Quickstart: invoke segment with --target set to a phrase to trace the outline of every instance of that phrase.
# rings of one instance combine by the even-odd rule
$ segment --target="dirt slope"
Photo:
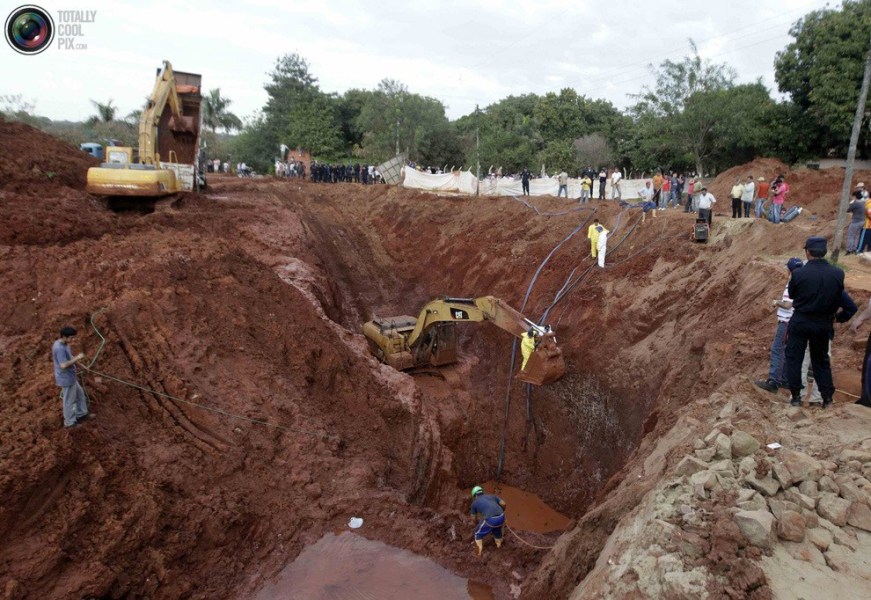
[[[715,218],[714,240],[704,247],[689,240],[693,216],[667,210],[639,227],[637,211],[599,202],[587,210],[554,198],[533,198],[539,214],[513,198],[456,199],[383,186],[329,185],[216,177],[208,195],[186,199],[179,208],[146,215],[113,213],[79,190],[72,167],[59,185],[22,193],[31,175],[23,173],[0,193],[0,277],[6,302],[0,306],[0,347],[9,358],[0,370],[10,401],[0,405],[0,535],[0,587],[8,598],[120,597],[211,598],[248,597],[306,546],[361,513],[367,520],[364,535],[425,554],[457,573],[493,585],[498,598],[506,597],[517,572],[527,597],[565,597],[594,564],[613,528],[660,480],[639,478],[635,488],[617,488],[672,429],[685,406],[710,395],[737,373],[763,375],[774,322],[767,300],[780,294],[786,274],[783,264],[809,234],[830,232],[832,223],[803,217],[789,226]],[[510,383],[511,340],[504,332],[485,325],[462,328],[460,364],[412,377],[379,364],[369,354],[359,326],[374,314],[414,314],[432,297],[497,295],[536,319],[547,310],[568,363],[567,377],[526,397],[520,384]],[[512,543],[509,553],[471,560],[466,494],[471,485],[494,478],[507,408],[503,479],[532,492],[581,523],[551,555]],[[79,328],[78,344],[95,362],[93,369],[165,394],[161,397],[92,373],[84,377],[98,419],[72,431],[64,430],[49,358],[50,345],[64,323]],[[593,212],[613,230],[608,269],[591,268],[584,224]],[[841,373],[854,372],[861,356],[854,344],[836,345],[833,354]],[[524,308],[526,290],[544,258],[562,242],[540,273]],[[856,391],[857,378],[840,375],[838,383]],[[558,534],[528,537],[549,546]],[[551,307],[559,290],[568,292]]]

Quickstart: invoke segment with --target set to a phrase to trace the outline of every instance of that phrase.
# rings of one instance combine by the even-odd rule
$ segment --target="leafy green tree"
[[[716,93],[734,87],[735,73],[733,69],[724,64],[715,64],[700,57],[696,45],[690,40],[693,53],[679,62],[667,60],[662,63],[657,71],[655,89],[646,88],[638,97],[638,101],[632,109],[639,125],[638,133],[646,138],[637,140],[639,146],[650,152],[657,165],[666,166],[680,160],[681,155],[687,153],[692,157],[696,172],[705,173],[705,162],[714,153],[721,140],[713,135],[714,116],[707,112],[712,107],[710,100],[716,97]]]
[[[796,39],[775,57],[775,77],[780,91],[788,95],[796,106],[811,117],[802,121],[804,138],[810,140],[809,151],[824,155],[832,151],[843,154],[848,144],[862,78],[865,57],[868,51],[869,33],[871,26],[871,3],[867,0],[845,0],[840,9],[822,9],[811,12],[794,24],[789,33]],[[863,128],[858,149],[860,154],[868,157],[871,143],[867,129]]]
[[[109,123],[114,121],[119,107],[113,105],[113,100],[111,99],[106,103],[101,103],[92,99],[90,101],[94,106],[97,112],[96,114],[89,118],[88,122],[93,124],[96,123]]]
[[[232,101],[226,97],[222,96],[220,88],[210,90],[204,98],[202,102],[203,120],[204,124],[214,133],[218,127],[223,128],[227,133],[231,130],[237,130],[241,128],[242,123],[238,116],[228,110],[228,108]]]
[[[270,132],[266,117],[262,114],[258,114],[247,120],[240,134],[235,137],[230,145],[231,150],[230,157],[231,161],[245,161],[247,165],[251,166],[257,171],[263,173],[268,172],[279,152],[279,148],[274,136]]]
[[[442,165],[446,162],[456,163],[461,161],[462,150],[456,131],[450,124],[445,115],[444,105],[436,99],[410,93],[405,85],[395,80],[383,79],[374,92],[365,97],[356,120],[356,129],[363,133],[360,155],[374,162],[379,162],[395,154],[398,146],[400,152],[408,151],[409,158],[419,162]]]
[[[564,170],[571,175],[577,175],[578,166],[576,154],[572,142],[563,140],[548,141],[543,150],[538,153],[538,159],[537,164],[544,164],[549,175]],[[517,171],[516,166],[512,171]]]
[[[364,131],[360,129],[358,118],[361,112],[374,93],[368,90],[350,89],[337,99],[337,112],[341,130],[342,140],[348,154],[359,155],[362,147]]]
[[[337,157],[341,151],[341,139],[334,97],[324,93],[319,89],[316,78],[310,73],[307,61],[296,53],[280,56],[270,76],[271,81],[264,86],[269,98],[263,112],[264,118],[262,132],[267,138],[265,144],[273,149],[272,154],[277,156],[279,144],[284,143],[291,147],[307,148],[313,156],[329,159]]]

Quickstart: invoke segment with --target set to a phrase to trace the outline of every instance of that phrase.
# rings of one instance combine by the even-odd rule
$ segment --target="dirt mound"
[[[99,164],[98,160],[82,151],[24,123],[4,121],[0,118],[0,153],[3,157],[0,167],[0,189],[24,195],[41,197],[45,189],[64,186],[80,190],[84,190],[88,168]]]
[[[730,191],[737,177],[743,184],[748,176],[752,176],[757,184],[759,177],[764,177],[769,183],[778,175],[783,175],[790,186],[790,191],[786,202],[787,206],[800,206],[817,218],[827,220],[836,217],[840,200],[845,171],[842,167],[820,170],[801,168],[793,170],[777,159],[761,158],[748,163],[726,170],[708,184],[709,190],[717,199],[716,211],[731,215]],[[852,186],[860,181],[871,182],[871,171],[867,170],[854,171]]]

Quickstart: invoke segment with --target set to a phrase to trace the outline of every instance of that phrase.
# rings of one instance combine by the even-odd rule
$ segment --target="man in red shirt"
[[[764,177],[760,176],[756,185],[757,191],[757,196],[755,208],[755,212],[756,218],[762,218],[764,214],[764,205],[768,198],[770,188],[770,184],[766,181]]]

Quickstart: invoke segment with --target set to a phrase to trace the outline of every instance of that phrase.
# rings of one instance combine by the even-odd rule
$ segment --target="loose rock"
[[[844,526],[847,522],[847,515],[851,503],[829,492],[823,492],[817,504],[817,510],[818,514],[837,526]]]
[[[775,520],[773,515],[769,512],[764,510],[756,511],[741,511],[735,514],[734,518],[741,532],[751,545],[763,548],[767,548],[771,547],[773,537]]]
[[[731,450],[733,457],[740,458],[754,454],[760,447],[761,443],[751,435],[739,430],[735,430],[730,437],[731,443]]]

